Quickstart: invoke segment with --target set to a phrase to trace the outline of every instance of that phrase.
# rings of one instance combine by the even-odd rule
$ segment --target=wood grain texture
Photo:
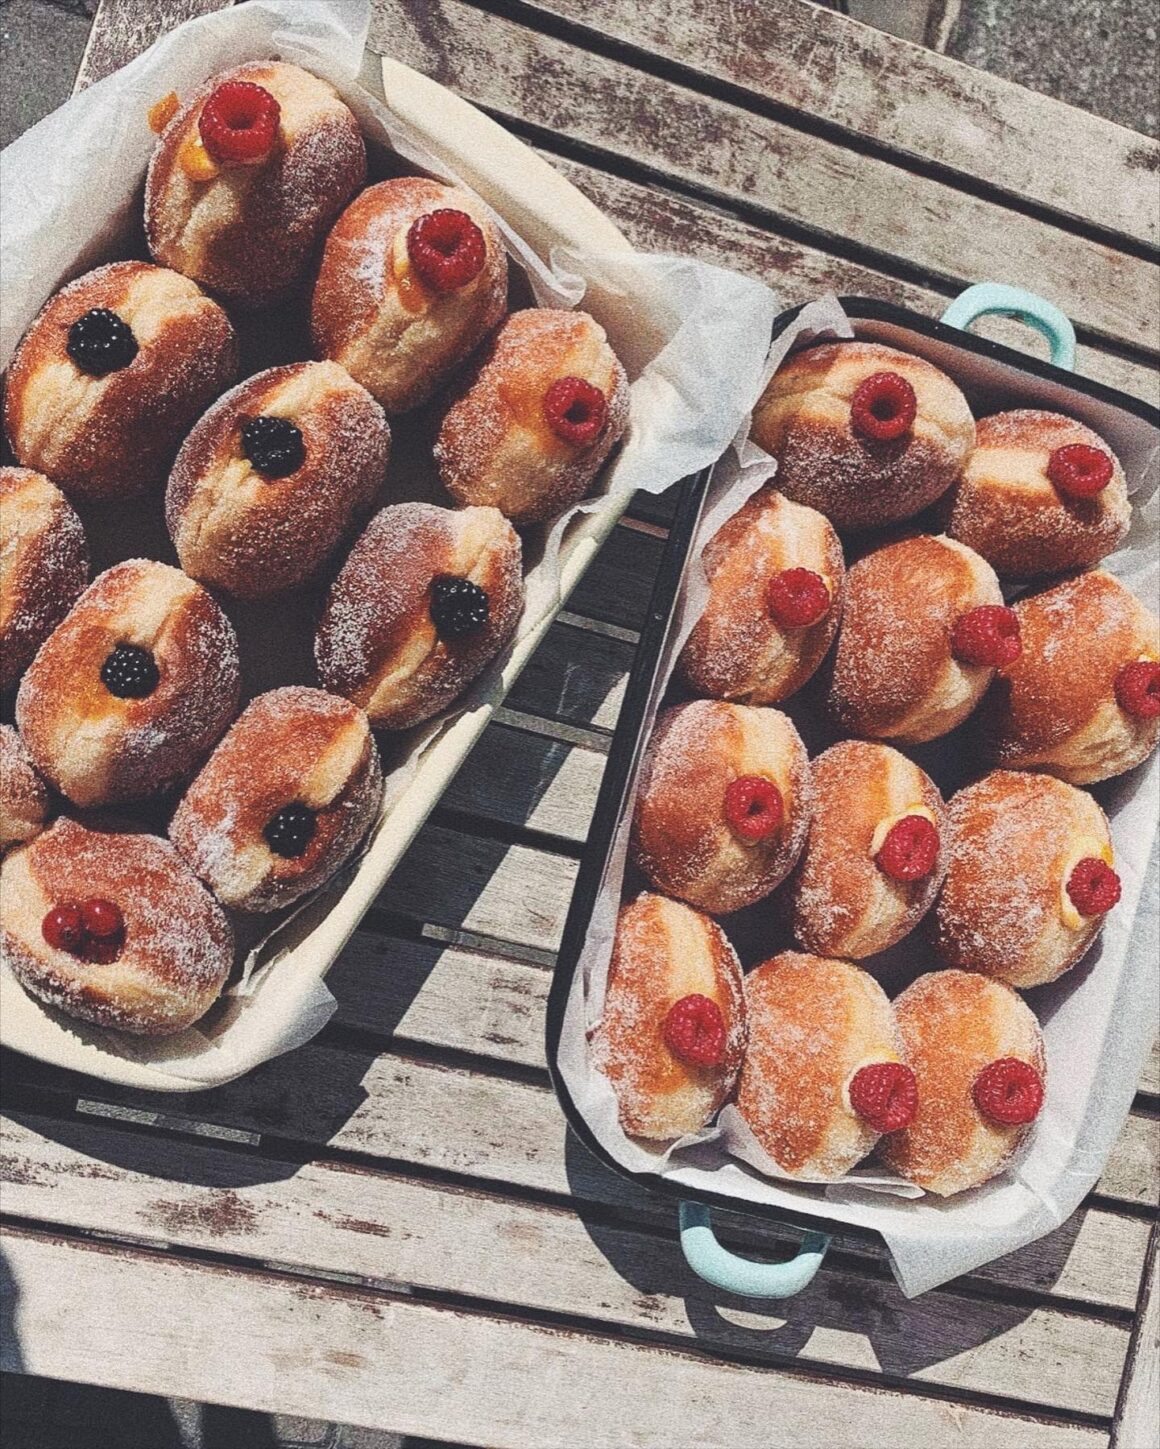
[[[1160,1434],[1160,1253],[1156,1250],[1160,1227],[1153,1237],[1146,1266],[1146,1276],[1114,1426],[1112,1442],[1116,1449],[1153,1449]]]
[[[120,68],[164,34],[188,20],[226,7],[231,0],[149,0],[146,5],[139,0],[100,0],[84,55],[76,79],[74,89],[80,90]]]

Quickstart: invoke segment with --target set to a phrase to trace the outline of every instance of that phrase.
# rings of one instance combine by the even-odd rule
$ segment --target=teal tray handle
[[[798,1293],[812,1281],[820,1267],[830,1241],[828,1235],[811,1231],[805,1234],[795,1256],[787,1261],[778,1263],[755,1262],[732,1253],[721,1245],[712,1230],[709,1209],[701,1204],[683,1200],[679,1205],[680,1238],[683,1251],[689,1265],[704,1281],[733,1294],[754,1298],[786,1298]]]
[[[965,330],[978,318],[987,315],[1012,316],[1037,329],[1047,338],[1050,345],[1050,360],[1055,366],[1068,371],[1075,370],[1076,338],[1074,328],[1069,318],[1055,305],[1033,293],[1010,285],[986,282],[968,287],[947,308],[941,319],[944,324]]]

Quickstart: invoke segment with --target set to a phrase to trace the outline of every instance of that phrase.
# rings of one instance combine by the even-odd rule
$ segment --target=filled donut
[[[73,500],[114,500],[132,496],[163,482],[183,437],[199,414],[235,380],[238,364],[234,331],[223,309],[177,271],[128,260],[106,265],[75,280],[49,300],[26,333],[9,368],[4,404],[4,427],[17,461],[46,474]]]
[[[45,784],[37,772],[17,731],[11,725],[3,724],[0,728],[0,853],[34,838],[46,825],[50,810],[49,795]]]

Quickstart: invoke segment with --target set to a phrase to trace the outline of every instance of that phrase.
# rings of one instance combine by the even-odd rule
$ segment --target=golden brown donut
[[[786,499],[770,485],[759,490],[720,528],[701,555],[709,586],[708,602],[677,660],[679,674],[693,693],[755,705],[776,704],[796,692],[814,674],[833,641],[841,615],[845,572],[842,548],[831,525],[822,514]]]
[[[731,1092],[741,1065],[746,1037],[741,971],[737,958],[722,929],[706,916],[662,896],[644,893],[620,910],[602,1017],[592,1039],[592,1063],[612,1084],[618,1100],[621,1125],[631,1135],[665,1141],[698,1131],[708,1123]]]
[[[316,636],[315,657],[324,686],[363,707],[376,727],[402,730],[427,719],[449,706],[513,637],[522,611],[524,596],[520,540],[510,525],[494,508],[472,508],[454,511],[416,501],[386,507],[372,518],[332,586]]]
[[[1042,1035],[1034,1013],[1010,987],[979,974],[948,970],[920,976],[893,1004],[908,1060],[917,1077],[918,1109],[912,1126],[887,1136],[879,1146],[881,1156],[898,1173],[928,1191],[945,1197],[980,1185],[1003,1171],[1028,1135],[1042,1103],[1046,1064]]]
[[[883,744],[850,740],[832,746],[810,762],[814,786],[814,809],[806,845],[781,896],[796,940],[816,954],[860,959],[889,948],[914,929],[933,903],[946,867],[944,803],[936,785],[922,769],[892,748]]]
[[[37,773],[18,733],[12,726],[4,724],[0,726],[0,853],[34,838],[45,827],[50,809],[48,792],[44,782]]]
[[[655,888],[714,914],[728,913],[764,898],[786,877],[804,845],[813,807],[813,789],[807,753],[791,721],[779,711],[716,701],[695,701],[666,710],[658,721],[642,765],[631,836],[632,857]]]
[[[177,1033],[201,1018],[221,993],[233,961],[233,935],[225,915],[168,842],[151,835],[89,828],[63,817],[33,841],[8,853],[0,870],[0,942],[6,962],[28,992],[70,1016],[132,1034],[159,1036]]]
[[[106,265],[75,280],[48,301],[21,341],[10,368],[4,402],[4,426],[17,461],[48,474],[70,498],[104,500],[130,497],[162,482],[185,434],[204,409],[235,380],[238,365],[234,331],[224,311],[192,282],[176,272],[130,260]]]
[[[349,702],[316,689],[292,685],[265,693],[249,704],[207,761],[177,808],[169,827],[169,837],[187,863],[225,905],[250,912],[278,910],[328,881],[353,853],[374,820],[383,795],[379,756],[364,713]]]
[[[1095,570],[1018,600],[1014,606],[1023,643],[1022,654],[997,677],[980,712],[984,749],[992,763],[1013,768],[1044,770],[1075,785],[1089,784],[1123,773],[1145,760],[1160,739],[1160,629],[1156,616],[1111,575]]]
[[[872,342],[855,340],[812,346],[791,356],[770,381],[753,414],[752,437],[778,461],[776,487],[789,498],[822,511],[839,530],[877,527],[909,518],[936,500],[957,480],[976,434],[967,400],[953,381],[932,364],[916,356]],[[912,414],[878,381],[885,375],[902,382],[901,393],[909,392]],[[889,437],[872,437],[870,430],[896,434]]]
[[[262,598],[305,583],[317,573],[347,533],[355,517],[370,507],[384,477],[391,435],[380,406],[339,365],[328,362],[305,362],[263,371],[227,393],[197,423],[178,454],[166,495],[166,522],[183,568],[191,577],[240,598]]]
[[[599,469],[627,426],[630,400],[627,376],[599,324],[586,313],[537,308],[513,313],[498,330],[476,374],[445,415],[434,450],[442,482],[457,503],[496,506],[517,525],[546,521],[581,500],[589,491]]]
[[[362,192],[343,213],[328,237],[313,297],[311,319],[314,344],[319,355],[337,361],[380,402],[389,415],[405,412],[424,403],[495,327],[506,311],[507,260],[501,236],[481,203],[469,193],[422,177],[403,177],[379,183]],[[449,254],[447,268],[426,237],[429,229]]]
[[[61,492],[41,473],[21,468],[0,466],[0,691],[16,683],[39,647],[72,606],[86,585],[89,569],[87,542],[80,520]]]
[[[149,164],[145,200],[146,235],[153,257],[232,301],[261,307],[282,298],[305,278],[318,245],[347,201],[366,179],[366,149],[356,119],[330,85],[293,64],[260,60],[212,76],[166,125]],[[268,153],[248,165],[218,160],[202,140],[202,114],[217,88],[238,82],[260,87],[278,104],[277,130]]]
[[[208,593],[177,569],[155,561],[131,559],[102,572],[46,642],[22,680],[17,699],[17,723],[35,765],[55,787],[81,808],[132,801],[162,793],[192,773],[225,729],[238,707],[239,681],[237,645],[232,626]]]

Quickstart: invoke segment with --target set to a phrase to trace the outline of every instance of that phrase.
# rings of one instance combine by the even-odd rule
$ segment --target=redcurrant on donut
[[[722,1012],[715,1002],[701,994],[690,994],[679,999],[667,1012],[662,1027],[663,1038],[670,1051],[681,1060],[699,1067],[718,1067],[724,1061],[726,1046],[726,1029]]]
[[[1022,649],[1018,616],[1011,608],[999,605],[983,605],[970,610],[957,619],[951,632],[951,652],[955,659],[967,664],[1001,668],[1011,664],[1020,656]]]
[[[976,1106],[983,1115],[999,1125],[1024,1125],[1034,1120],[1042,1107],[1044,1092],[1043,1082],[1037,1071],[1029,1064],[1017,1058],[1004,1058],[992,1062],[981,1070],[973,1083],[972,1094]]]
[[[1071,444],[1056,449],[1050,454],[1046,471],[1048,479],[1061,492],[1074,497],[1083,498],[1095,496],[1111,482],[1114,472],[1112,459],[1104,450],[1085,444]]]
[[[1160,713],[1160,662],[1148,660],[1137,660],[1124,665],[1117,674],[1114,687],[1117,701],[1121,709],[1131,716],[1145,720],[1155,719]]]
[[[849,1086],[850,1105],[856,1113],[880,1134],[902,1130],[911,1125],[917,1110],[918,1101],[917,1080],[911,1068],[900,1062],[881,1062],[862,1067],[854,1074]]]
[[[793,568],[776,573],[770,580],[766,592],[766,604],[772,618],[783,628],[804,628],[819,622],[829,610],[831,601],[830,593],[822,577],[815,572],[804,568]]]
[[[744,776],[733,780],[726,789],[724,804],[725,819],[733,833],[746,842],[758,842],[773,836],[781,826],[784,815],[784,805],[781,793],[777,786],[767,778],[756,776]]]
[[[854,431],[873,441],[891,441],[903,436],[912,428],[917,412],[917,399],[912,385],[897,373],[885,371],[874,374],[864,380],[855,391],[851,403],[851,421]]]
[[[265,160],[273,151],[278,138],[280,107],[273,95],[263,87],[250,82],[228,81],[218,86],[204,103],[198,121],[201,140],[212,159],[223,166],[255,164]]]
[[[65,902],[53,907],[44,917],[42,923],[42,934],[46,943],[54,949],[65,951],[75,955],[80,953],[87,938],[80,906],[74,903]]]
[[[1085,857],[1076,864],[1066,883],[1066,891],[1073,905],[1080,915],[1089,918],[1104,914],[1112,909],[1119,901],[1121,894],[1121,883],[1117,873],[1101,859],[1094,857]]]
[[[450,208],[441,208],[419,217],[408,230],[406,244],[411,263],[421,280],[435,291],[442,293],[458,290],[473,281],[483,269],[486,259],[486,243],[482,230],[466,212]]]
[[[554,433],[563,440],[575,446],[585,446],[595,441],[603,430],[607,419],[607,402],[602,391],[586,380],[575,376],[565,376],[554,381],[545,394],[543,406],[544,415]]]
[[[924,816],[916,814],[903,817],[891,827],[875,857],[876,863],[883,873],[898,881],[911,882],[923,879],[931,874],[937,862],[940,846],[940,839],[937,827]]]

